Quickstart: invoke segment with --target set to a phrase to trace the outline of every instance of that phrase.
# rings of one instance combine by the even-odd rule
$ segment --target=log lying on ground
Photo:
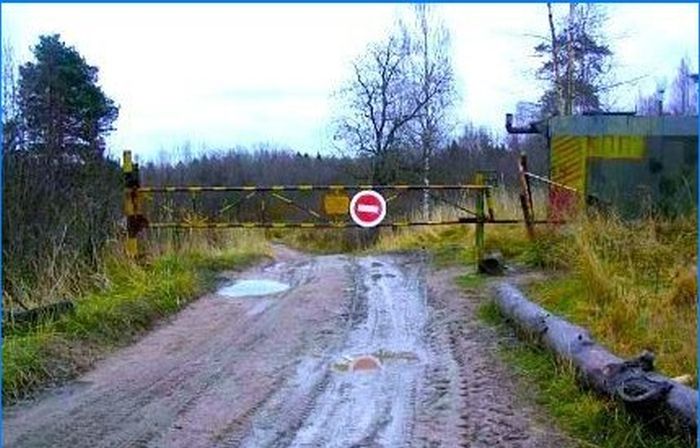
[[[504,281],[496,287],[496,302],[504,316],[514,322],[520,329],[537,338],[538,342],[553,350],[560,359],[571,361],[586,386],[620,401],[630,410],[653,424],[677,432],[683,433],[694,440],[697,423],[697,394],[696,390],[653,372],[653,354],[646,352],[634,359],[624,360],[610,353],[603,347],[593,341],[588,331],[549,313],[541,307],[527,300],[517,288]]]
[[[48,320],[54,320],[64,314],[74,311],[75,305],[70,301],[65,300],[31,309],[19,311],[11,311],[3,313],[3,323],[6,325],[20,326],[33,324],[45,319]]]

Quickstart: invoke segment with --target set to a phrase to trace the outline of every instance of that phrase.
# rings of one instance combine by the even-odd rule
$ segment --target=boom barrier
[[[139,237],[146,229],[229,229],[236,228],[295,229],[342,229],[359,227],[350,218],[350,193],[371,190],[383,194],[388,220],[379,222],[376,226],[393,228],[466,224],[475,226],[475,250],[477,263],[484,255],[484,240],[485,224],[514,224],[526,222],[528,226],[549,221],[535,221],[531,215],[525,215],[526,219],[495,219],[491,185],[485,184],[489,172],[478,172],[472,184],[442,184],[430,185],[408,184],[380,185],[359,184],[355,185],[335,184],[320,185],[306,184],[297,185],[173,186],[142,186],[138,164],[134,162],[130,151],[124,151],[122,165],[124,181],[124,210],[127,234],[125,248],[128,256],[139,257]],[[399,199],[408,197],[411,192],[420,192],[436,202],[447,205],[456,213],[439,220],[416,216],[417,205],[421,198],[413,198],[413,202],[401,205]],[[210,194],[206,200],[200,199],[203,194]]]

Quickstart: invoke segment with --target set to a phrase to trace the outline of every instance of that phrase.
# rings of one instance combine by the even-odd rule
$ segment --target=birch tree
[[[14,50],[10,44],[6,42],[3,46],[2,77],[2,115],[3,137],[3,152],[11,151],[17,148],[21,145],[22,135],[22,127],[21,116],[19,112],[19,91],[17,75],[17,65],[15,59]]]
[[[676,72],[676,76],[669,89],[668,112],[673,115],[697,115],[697,91],[697,74],[693,74],[691,69],[689,60],[686,58],[682,58]]]
[[[416,118],[414,126],[422,161],[422,176],[424,185],[430,186],[430,162],[435,149],[444,144],[451,128],[451,114],[456,98],[456,92],[451,52],[450,32],[433,7],[425,4],[414,5],[412,33],[414,44],[413,73],[421,100],[425,102],[423,109]],[[423,194],[423,215],[425,220],[430,220],[430,202],[429,189],[424,189]]]

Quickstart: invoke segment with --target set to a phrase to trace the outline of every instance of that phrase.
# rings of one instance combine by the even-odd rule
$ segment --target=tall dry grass
[[[124,254],[122,238],[116,238],[108,241],[103,249],[93,258],[97,261],[88,261],[80,254],[59,246],[50,248],[48,258],[36,261],[37,280],[31,284],[24,282],[22,275],[9,272],[14,289],[3,291],[3,307],[6,311],[20,309],[18,303],[29,309],[62,300],[75,300],[93,291],[102,289],[110,284],[110,275],[120,266],[128,270],[135,263]],[[144,256],[143,261],[148,262],[169,254],[189,255],[202,254],[209,254],[213,257],[232,251],[265,254],[269,254],[269,246],[264,231],[257,229],[166,230],[150,230],[139,243],[141,252]]]
[[[126,256],[117,243],[101,257],[99,270],[89,274],[90,280],[72,289],[75,310],[55,320],[45,320],[29,327],[5,325],[3,344],[3,400],[11,400],[21,397],[47,384],[73,377],[88,368],[99,358],[114,348],[127,344],[148,329],[159,319],[179,310],[211,286],[217,271],[237,268],[271,252],[262,232],[230,230],[194,233],[187,235],[165,232],[150,234],[149,240],[143,242],[149,252],[139,263]]]
[[[379,240],[373,249],[389,251],[424,248],[433,252],[438,263],[448,263],[461,262],[474,265],[475,224],[457,224],[442,226],[421,226],[395,229],[382,229]],[[499,250],[507,257],[520,256],[530,245],[525,236],[524,224],[485,224],[485,245],[487,250]],[[522,210],[518,196],[505,188],[499,187],[492,190],[492,202],[495,219],[522,219]],[[432,206],[430,219],[436,221],[453,221],[467,214],[455,207],[443,203]],[[533,196],[536,211],[535,215],[538,219],[546,217],[546,210],[544,206],[546,194],[544,190],[534,189]],[[474,197],[467,197],[457,204],[472,211],[476,210]],[[423,220],[423,215],[417,210],[409,218],[413,220]]]
[[[695,374],[697,363],[696,355],[697,259],[697,223],[694,215],[673,219],[655,218],[632,222],[623,220],[613,215],[593,214],[579,217],[571,226],[568,232],[554,246],[559,253],[561,267],[566,269],[567,275],[533,286],[532,291],[547,305],[589,328],[597,338],[623,356],[632,356],[645,349],[652,350],[657,356],[659,369],[670,375]]]
[[[548,308],[590,329],[594,336],[613,351],[623,356],[633,356],[646,349],[656,353],[659,370],[669,375],[696,374],[697,242],[697,220],[694,214],[672,219],[660,217],[629,221],[609,213],[583,212],[571,218],[567,225],[538,225],[534,240],[529,240],[523,225],[486,225],[485,233],[487,250],[500,250],[509,262],[541,268],[549,273],[547,279],[530,286],[531,297]],[[376,250],[428,249],[435,255],[438,262],[453,263],[474,267],[474,225],[414,228],[382,232]],[[502,189],[493,191],[496,218],[518,218],[522,216],[518,195]],[[545,192],[535,190],[536,218],[546,218]],[[434,209],[435,219],[453,219],[456,211],[446,206]]]

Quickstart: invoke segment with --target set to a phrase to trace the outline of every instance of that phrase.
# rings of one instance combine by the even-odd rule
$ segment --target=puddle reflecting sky
[[[230,285],[222,288],[217,291],[217,294],[228,297],[233,297],[256,296],[269,295],[285,291],[289,289],[289,285],[272,280],[242,280]]]

